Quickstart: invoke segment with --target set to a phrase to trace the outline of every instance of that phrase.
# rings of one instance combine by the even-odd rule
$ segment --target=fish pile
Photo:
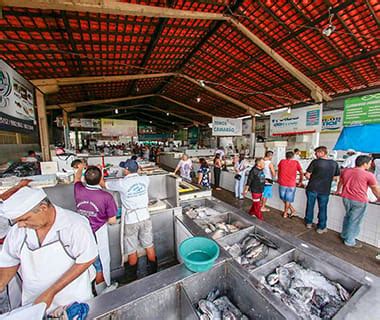
[[[218,288],[214,288],[213,290],[209,292],[206,298],[199,300],[196,307],[197,313],[201,320],[248,320],[249,318],[245,315],[231,302],[227,296],[221,296],[220,292]]]
[[[274,293],[279,296],[283,303],[287,306],[303,319],[311,320],[324,319],[331,319],[350,297],[349,293],[341,284],[329,280],[320,273],[306,268],[293,261],[277,268],[275,272],[270,274],[266,278],[266,282],[271,288]]]
[[[226,246],[224,247],[232,256],[236,261],[248,270],[256,268],[258,262],[268,256],[269,248],[276,250],[279,248],[274,242],[260,234],[256,233],[250,233],[239,242],[231,246]]]
[[[201,221],[197,221],[197,224],[202,227],[204,231],[208,234],[210,234],[213,239],[217,240],[229,234],[234,233],[240,230],[243,227],[237,222],[229,224],[223,221],[219,222]]]
[[[204,219],[209,217],[216,216],[221,214],[221,212],[209,207],[202,206],[196,207],[198,206],[191,206],[184,208],[184,213],[188,215],[190,219]]]

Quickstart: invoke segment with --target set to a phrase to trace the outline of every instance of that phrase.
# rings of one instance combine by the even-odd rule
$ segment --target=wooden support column
[[[42,153],[42,157],[44,161],[50,161],[51,157],[50,155],[49,144],[48,126],[45,105],[45,99],[44,95],[41,91],[37,90],[36,91],[36,98],[37,108],[38,120],[39,132],[41,149]]]
[[[22,137],[20,133],[16,133],[16,143],[19,144],[17,145],[22,144]]]
[[[256,128],[256,114],[253,112],[251,112],[252,120],[252,125],[250,139],[250,156],[253,157],[255,156],[256,137],[256,132],[255,134]]]

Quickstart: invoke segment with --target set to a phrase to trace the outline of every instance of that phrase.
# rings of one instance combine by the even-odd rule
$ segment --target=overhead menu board
[[[344,116],[343,125],[347,126],[380,123],[380,92],[372,94],[358,97],[345,99],[344,106]]]
[[[29,133],[35,129],[36,122],[35,118],[33,86],[18,73],[2,60],[0,58],[0,130],[4,130]]]
[[[215,136],[242,136],[242,120],[240,119],[231,118],[213,117],[212,120],[212,135]]]
[[[341,130],[343,125],[343,112],[341,111],[324,111],[322,115],[322,132],[336,132]]]
[[[304,108],[292,109],[290,113],[286,112],[273,113],[270,117],[270,133],[272,136],[281,135],[286,135],[306,133],[319,132],[321,131],[322,121],[322,105],[312,105]]]
[[[101,125],[102,135],[105,136],[109,137],[114,136],[120,136],[137,137],[138,134],[137,129],[137,121],[133,120],[108,119],[101,119]]]

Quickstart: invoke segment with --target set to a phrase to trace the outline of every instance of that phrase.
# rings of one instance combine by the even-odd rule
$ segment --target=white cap
[[[6,200],[0,203],[0,216],[8,219],[13,220],[18,218],[28,212],[40,203],[44,199],[47,197],[46,193],[41,189],[33,189],[29,187],[23,187]]]
[[[347,153],[355,153],[357,152],[353,149],[349,149],[348,148]]]

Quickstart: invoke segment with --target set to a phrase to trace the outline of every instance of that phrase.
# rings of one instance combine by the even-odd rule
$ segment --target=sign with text
[[[0,130],[5,130],[19,132],[29,133],[34,130],[36,125],[34,105],[34,89],[31,83],[30,83],[14,70],[6,63],[0,59]]]
[[[102,135],[107,137],[114,136],[120,136],[137,137],[137,121],[133,120],[108,119],[101,119],[101,125]]]
[[[242,136],[242,120],[240,119],[231,118],[213,117],[212,120],[212,135],[215,136]]]
[[[377,93],[356,97],[345,99],[344,104],[344,116],[343,125],[347,126],[380,123],[380,92]]]
[[[293,109],[290,113],[286,112],[272,113],[270,117],[270,135],[274,136],[279,135],[288,135],[305,133],[320,132],[322,125],[322,105],[313,105],[303,108]]]
[[[322,113],[322,132],[336,132],[341,130],[343,125],[343,112],[341,111],[327,111]]]

